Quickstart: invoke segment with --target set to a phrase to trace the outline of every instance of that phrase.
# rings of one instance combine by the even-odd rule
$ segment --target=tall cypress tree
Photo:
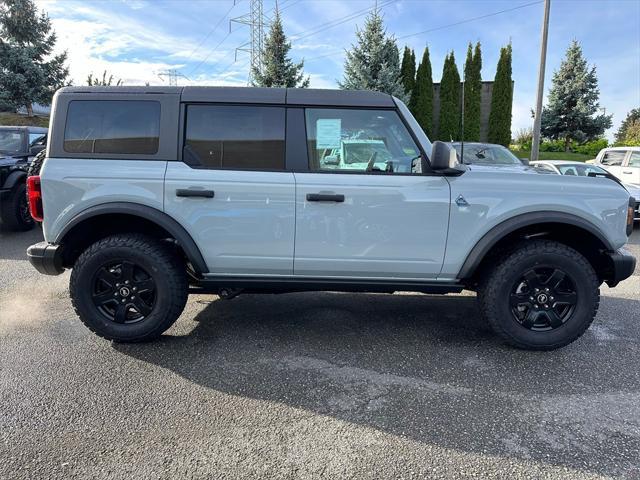
[[[460,136],[460,76],[455,61],[453,50],[445,59],[442,78],[440,86],[440,108],[438,138],[443,141],[459,140]]]
[[[477,42],[474,50],[471,43],[468,44],[467,56],[464,69],[465,73],[464,86],[464,135],[463,139],[466,141],[480,141],[481,111],[481,98],[482,80],[481,75],[482,61],[481,56],[480,43]]]
[[[494,81],[489,121],[488,142],[508,146],[511,140],[512,103],[513,99],[512,64],[512,50],[511,43],[505,47],[501,48],[500,56]]]
[[[340,88],[348,89],[375,90],[393,95],[404,101],[407,97],[400,76],[400,64],[399,53],[395,38],[387,35],[381,14],[379,10],[375,10],[366,17],[364,29],[357,31],[357,44],[352,46],[351,50],[346,52],[343,81],[339,83]]]
[[[289,87],[308,88],[310,81],[308,76],[305,78],[303,71],[304,62],[294,63],[289,57],[289,52],[291,48],[291,44],[287,39],[284,33],[280,13],[276,8],[275,17],[265,40],[262,54],[263,58],[263,64],[261,70],[252,69],[252,85],[264,87]]]
[[[418,122],[428,136],[434,137],[433,126],[433,89],[432,70],[428,45],[424,50],[422,58],[417,70],[415,87],[411,96],[409,107]]]
[[[409,96],[411,95],[415,87],[415,77],[416,73],[415,56],[413,52],[409,47],[405,46],[402,60],[400,72],[402,83],[404,87],[405,93]]]

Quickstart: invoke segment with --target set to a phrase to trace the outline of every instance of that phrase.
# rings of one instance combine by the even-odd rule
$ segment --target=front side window
[[[626,155],[626,151],[607,151],[604,155],[601,161],[602,164],[610,166],[621,166]]]
[[[69,103],[64,140],[64,151],[71,153],[126,154],[154,154],[158,152],[160,121],[160,103],[155,101],[98,100],[74,100]]]
[[[387,110],[324,109],[306,109],[306,117],[307,137],[311,171],[407,173],[421,173],[421,165],[420,152],[413,139],[395,111]]]
[[[640,152],[632,152],[629,161],[629,166],[633,166],[640,167]]]
[[[39,133],[29,133],[29,146],[31,147],[33,146],[44,145],[46,141],[46,135]]]
[[[197,163],[206,168],[248,169],[267,170],[282,170],[285,166],[285,111],[284,107],[215,105],[188,105],[186,119],[185,156],[195,157]]]

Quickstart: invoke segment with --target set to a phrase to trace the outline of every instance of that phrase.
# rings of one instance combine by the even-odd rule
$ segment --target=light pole
[[[538,85],[535,116],[530,161],[538,161],[540,139],[542,107],[544,90],[544,81],[546,61],[548,30],[549,18],[550,0],[544,0],[544,16],[542,28],[542,33],[538,81]]]

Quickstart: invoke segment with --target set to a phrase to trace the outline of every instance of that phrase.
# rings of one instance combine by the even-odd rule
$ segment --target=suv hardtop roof
[[[25,131],[29,133],[43,133],[43,134],[48,132],[48,129],[44,127],[28,126],[0,126],[0,130],[14,130]]]
[[[179,94],[183,102],[255,103],[298,105],[333,106],[395,107],[395,103],[391,95],[379,92],[371,91],[319,89],[241,87],[189,86],[182,87],[152,86],[120,86],[102,87],[72,86],[59,89],[57,94]]]

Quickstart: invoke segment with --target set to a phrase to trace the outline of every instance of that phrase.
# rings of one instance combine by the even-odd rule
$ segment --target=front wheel
[[[592,267],[585,257],[572,248],[558,242],[542,240],[531,240],[516,247],[499,260],[495,267],[487,273],[480,286],[478,296],[482,312],[496,333],[506,342],[519,348],[534,350],[551,350],[565,346],[579,338],[587,329],[594,319],[599,303],[599,282]]]
[[[123,234],[105,238],[93,244],[76,261],[70,278],[70,293],[75,310],[83,323],[95,333],[104,338],[121,342],[137,342],[151,340],[158,337],[175,322],[183,310],[187,299],[187,280],[184,262],[169,248],[158,240],[135,234]]]

